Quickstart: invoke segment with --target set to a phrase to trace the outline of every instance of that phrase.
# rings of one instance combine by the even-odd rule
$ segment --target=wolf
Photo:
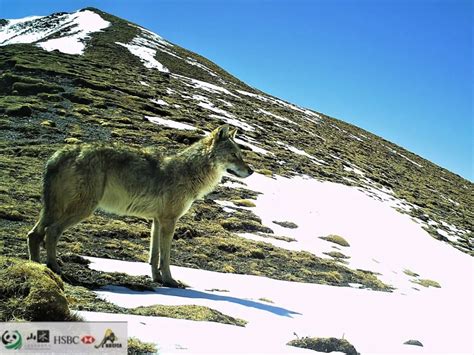
[[[61,271],[56,259],[56,250],[59,237],[67,229],[87,218],[98,208],[114,214],[141,217],[152,221],[149,260],[153,280],[170,287],[183,287],[181,283],[172,278],[170,270],[170,253],[173,235],[177,221],[186,213],[194,201],[201,198],[216,187],[226,172],[241,178],[249,177],[254,171],[244,162],[242,153],[235,141],[237,130],[227,125],[222,125],[200,140],[174,155],[166,156],[152,150],[110,145],[85,144],[66,147],[55,152],[47,162],[43,182],[43,204],[38,221],[28,234],[27,239],[30,260],[40,262],[40,245],[44,242],[47,255],[47,266],[59,275]]]

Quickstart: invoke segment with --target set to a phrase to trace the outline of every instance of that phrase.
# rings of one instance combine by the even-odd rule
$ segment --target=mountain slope
[[[88,9],[72,14],[56,14],[46,17],[35,17],[20,21],[2,21],[0,41],[1,97],[3,148],[11,148],[12,142],[28,145],[32,139],[60,145],[68,137],[83,140],[118,140],[138,144],[162,145],[177,148],[182,143],[195,141],[203,131],[168,130],[145,121],[147,117],[163,117],[209,131],[218,124],[227,122],[243,129],[242,144],[249,149],[249,158],[255,166],[285,176],[304,174],[325,180],[363,187],[371,186],[389,189],[391,194],[407,202],[407,212],[425,224],[431,235],[468,253],[472,253],[472,188],[471,183],[393,144],[351,125],[315,112],[298,107],[250,88],[206,59],[175,45],[140,27],[95,9]],[[75,55],[68,54],[81,45],[85,47]],[[40,124],[49,119],[55,127]],[[56,146],[47,149],[47,156]]]
[[[195,288],[171,296],[141,272],[135,273],[128,262],[147,262],[150,222],[135,218],[110,216],[100,211],[62,236],[58,247],[64,270],[65,292],[71,309],[135,314],[127,308],[127,295],[147,297],[143,290],[154,291],[146,302],[209,306],[249,321],[248,330],[239,330],[237,339],[251,348],[248,336],[256,341],[269,322],[275,322],[283,344],[272,344],[268,338],[259,347],[273,346],[281,352],[293,331],[316,329],[321,333],[339,337],[344,332],[356,340],[356,347],[370,352],[387,350],[379,344],[394,344],[390,349],[403,348],[399,324],[406,313],[397,312],[399,306],[414,314],[431,315],[431,305],[448,302],[462,310],[470,296],[469,276],[464,274],[473,254],[473,184],[396,145],[350,124],[284,101],[250,87],[206,59],[164,39],[139,26],[91,7],[72,14],[62,13],[19,20],[0,20],[0,215],[1,255],[27,259],[25,236],[36,220],[41,206],[41,182],[44,163],[54,151],[65,144],[94,141],[119,142],[134,146],[153,146],[171,154],[191,144],[223,122],[239,128],[238,141],[257,173],[250,180],[228,178],[204,201],[200,201],[181,219],[174,237],[172,262]],[[426,323],[429,317],[410,317],[412,336],[426,337],[426,349],[448,348],[458,334],[469,334],[468,315],[446,334]],[[391,329],[371,342],[358,325],[363,312],[374,322],[366,329]],[[239,289],[250,281],[286,288],[284,298],[269,289],[249,292]],[[378,316],[389,299],[394,311],[382,321]],[[205,333],[208,328],[175,320],[176,324]],[[313,299],[300,299],[305,293],[327,299],[314,308]],[[176,318],[196,319],[193,314],[171,309]],[[298,311],[279,321],[285,305]],[[14,311],[0,309],[0,320],[9,320]],[[214,329],[237,335],[233,329],[212,325]],[[111,259],[112,269],[104,259],[85,259],[78,255]],[[168,336],[185,339],[171,327]],[[140,335],[142,318],[131,333]],[[345,303],[336,307],[324,307],[335,300]],[[376,301],[378,311],[363,306]],[[103,316],[83,313],[88,320]],[[245,307],[237,310],[222,301]],[[321,319],[317,328],[313,328],[314,317]],[[268,319],[261,310],[274,311]],[[465,349],[465,342],[459,342],[459,353]],[[444,311],[443,320],[453,316]],[[153,307],[140,312],[157,312]],[[165,319],[159,324],[175,324]],[[175,346],[170,339],[166,346]]]

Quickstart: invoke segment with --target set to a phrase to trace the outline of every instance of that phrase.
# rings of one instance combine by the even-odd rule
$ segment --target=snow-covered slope
[[[0,46],[11,44],[24,43],[33,43],[48,51],[58,50],[63,53],[72,54],[82,54],[85,47],[85,42],[90,34],[107,28],[110,24],[109,22],[104,20],[96,13],[88,10],[75,12],[71,14],[65,13],[60,13],[47,16],[36,16],[15,20],[7,20],[6,24],[0,27]]]
[[[401,202],[388,198],[382,191],[375,191],[383,200],[376,200],[356,188],[305,178],[288,179],[280,177],[274,179],[257,174],[244,181],[251,190],[261,192],[256,201],[256,213],[277,232],[295,238],[296,242],[272,241],[279,246],[306,250],[319,254],[333,250],[329,241],[320,240],[317,236],[337,233],[343,236],[351,246],[339,249],[349,257],[349,267],[368,269],[380,273],[380,278],[396,288],[390,293],[358,289],[357,285],[346,288],[288,282],[253,276],[225,274],[177,267],[173,267],[173,274],[192,286],[187,291],[159,288],[152,292],[139,292],[120,287],[108,287],[96,292],[101,297],[122,307],[148,306],[155,304],[178,305],[196,304],[206,306],[248,321],[246,328],[161,318],[81,313],[88,320],[108,319],[129,321],[131,334],[157,344],[161,354],[214,353],[300,353],[285,344],[295,336],[317,335],[324,337],[347,338],[362,354],[385,353],[415,353],[422,354],[445,353],[461,353],[468,354],[472,351],[473,279],[473,261],[470,256],[441,244],[429,236],[418,223],[393,208]],[[91,268],[109,272],[122,272],[134,275],[149,275],[148,264],[91,258]],[[423,278],[436,280],[441,287],[424,287],[415,282]],[[299,226],[293,230],[273,224],[274,220],[294,222]],[[422,342],[423,348],[403,344],[411,338]],[[457,276],[458,270],[465,270],[465,274]],[[407,269],[420,275],[406,274]]]

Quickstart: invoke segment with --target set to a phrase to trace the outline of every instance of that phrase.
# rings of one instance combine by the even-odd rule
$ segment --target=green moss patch
[[[285,228],[293,229],[298,228],[298,225],[293,222],[287,221],[272,221],[272,222]]]
[[[241,319],[237,319],[205,306],[191,305],[170,306],[162,305],[154,305],[152,306],[133,308],[132,313],[137,315],[166,317],[171,318],[184,319],[198,321],[207,321],[244,327],[247,322]]]
[[[62,321],[75,319],[70,313],[64,290],[64,285],[60,278],[50,270],[44,266],[37,263],[29,262],[15,258],[0,256],[0,321],[20,320],[33,321]]]
[[[351,258],[340,252],[334,251],[330,251],[332,252],[324,252],[323,254],[327,255],[335,259],[341,259],[339,260],[348,259]]]
[[[411,280],[411,282],[418,284],[427,288],[429,287],[440,288],[441,288],[441,285],[436,281],[428,279],[413,279],[415,280]]]
[[[127,351],[128,355],[140,355],[157,354],[158,350],[155,344],[151,343],[143,342],[142,341],[135,337],[129,337],[127,343]]]
[[[419,277],[420,275],[408,269],[405,269],[403,272],[407,275],[413,277]]]
[[[152,281],[150,277],[146,276],[132,276],[127,274],[114,272],[110,273],[101,272],[87,268],[88,261],[74,254],[66,254],[61,257],[62,265],[62,279],[68,283],[75,286],[82,286],[89,289],[97,289],[104,286],[111,285],[127,287],[127,288],[138,291],[153,291],[155,287],[159,287],[160,285]]]
[[[128,309],[118,306],[110,302],[104,300],[100,298],[92,291],[84,287],[80,286],[73,286],[65,282],[65,294],[71,310],[78,311],[105,312],[103,313],[128,313]]]
[[[319,238],[339,245],[345,247],[349,247],[350,245],[344,238],[338,235],[327,235],[329,236],[324,236]]]
[[[410,281],[413,283],[426,287],[426,288],[430,287],[441,288],[441,286],[438,282],[433,280],[420,278],[419,274],[408,269],[406,269],[402,272],[408,276],[413,277]]]
[[[308,349],[320,352],[329,353],[335,351],[344,353],[348,355],[357,355],[359,354],[354,347],[354,346],[344,339],[332,338],[322,338],[304,337],[297,339],[293,340],[287,343],[287,345]]]
[[[273,233],[273,231],[268,227],[262,225],[261,222],[253,220],[243,220],[236,217],[230,217],[221,221],[221,226],[230,231],[243,232],[254,232]]]
[[[249,200],[245,199],[237,199],[232,201],[236,206],[245,207],[254,207],[256,206],[255,203]]]

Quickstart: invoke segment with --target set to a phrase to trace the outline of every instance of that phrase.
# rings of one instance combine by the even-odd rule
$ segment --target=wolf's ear
[[[225,124],[216,129],[215,136],[216,139],[219,140],[223,140],[228,138],[229,136],[229,125],[227,124]]]

